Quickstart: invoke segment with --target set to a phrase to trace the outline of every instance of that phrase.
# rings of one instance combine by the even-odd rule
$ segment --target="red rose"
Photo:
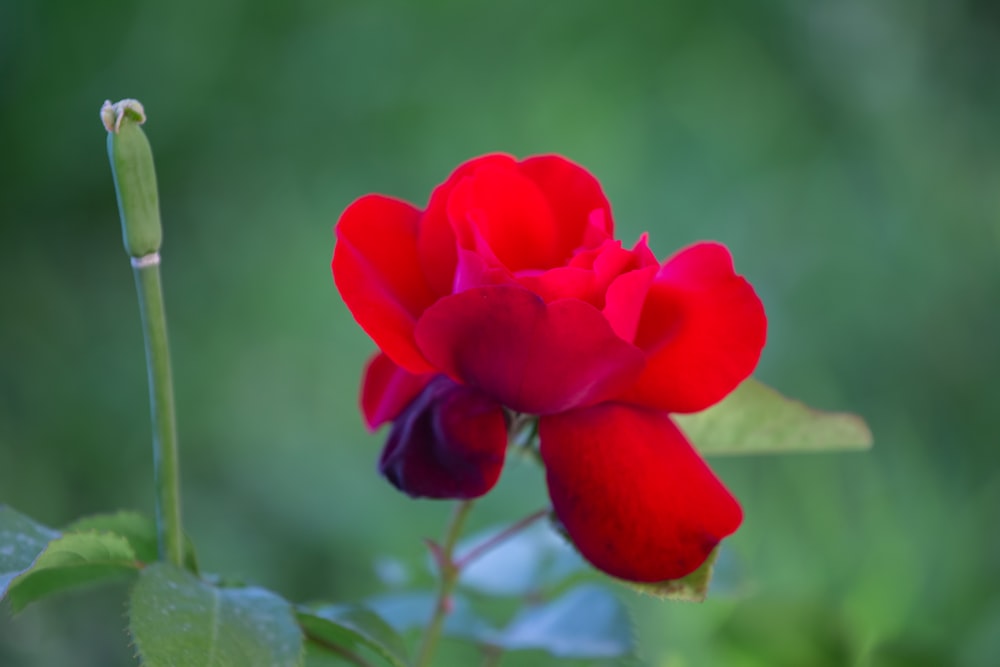
[[[642,239],[630,250],[614,239],[611,210],[598,182],[584,168],[555,155],[520,160],[504,155],[488,155],[464,163],[433,193],[425,210],[378,194],[362,197],[345,210],[337,225],[332,274],[351,313],[381,349],[367,369],[361,403],[370,428],[394,421],[379,467],[394,485],[413,496],[466,499],[486,493],[498,479],[506,447],[506,411],[539,416],[540,450],[554,510],[580,552],[597,568],[623,579],[651,582],[682,577],[700,566],[720,540],[734,532],[742,521],[741,508],[669,418],[668,413],[699,412],[722,399],[753,372],[766,338],[766,319],[761,303],[747,281],[735,273],[728,249],[717,243],[698,243],[659,263]]]

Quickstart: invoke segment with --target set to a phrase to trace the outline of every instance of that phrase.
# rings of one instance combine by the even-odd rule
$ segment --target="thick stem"
[[[440,571],[438,593],[432,617],[423,638],[422,644],[413,667],[428,667],[441,634],[446,617],[450,609],[452,592],[457,582],[460,572],[453,559],[454,550],[466,518],[473,505],[473,500],[460,501],[456,506],[448,526],[444,542],[441,546],[437,558]]]
[[[146,352],[153,431],[153,447],[156,494],[156,513],[160,558],[179,566],[183,566],[184,542],[181,515],[178,448],[172,375],[169,354],[166,319],[161,282],[158,252],[132,260],[139,300]]]

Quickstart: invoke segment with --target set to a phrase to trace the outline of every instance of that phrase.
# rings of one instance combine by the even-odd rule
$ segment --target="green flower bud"
[[[125,249],[131,257],[138,258],[157,253],[162,243],[162,230],[154,165],[150,145],[140,126],[146,118],[142,105],[136,100],[126,99],[113,104],[106,100],[101,110],[102,121],[108,132],[107,144],[122,225]]]

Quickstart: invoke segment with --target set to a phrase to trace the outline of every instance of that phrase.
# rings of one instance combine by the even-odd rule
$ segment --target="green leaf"
[[[666,599],[694,602],[701,602],[705,600],[720,547],[716,547],[701,566],[696,570],[683,578],[648,584],[631,582],[624,582],[630,587],[640,592]]]
[[[62,535],[49,543],[31,566],[12,580],[6,593],[15,612],[44,597],[96,582],[117,578],[135,572],[139,566],[135,553],[125,538],[107,533],[76,533]]]
[[[143,665],[147,667],[299,667],[303,658],[303,638],[290,604],[271,592],[255,587],[222,589],[209,585],[188,572],[167,563],[156,563],[144,569],[129,598],[129,628]]]
[[[744,382],[722,402],[704,411],[689,415],[673,415],[679,425],[702,454],[748,454],[871,448],[872,434],[863,419],[850,413],[825,412],[813,409],[800,402],[785,397],[769,387],[751,378]]]
[[[144,563],[159,561],[157,528],[155,522],[150,518],[136,512],[128,511],[120,511],[115,513],[93,515],[78,519],[65,528],[65,532],[110,532],[124,537],[135,551],[136,559]],[[197,573],[197,564],[193,544],[190,540],[186,540],[185,559],[185,567]]]
[[[24,515],[4,505],[0,505],[0,599],[4,598],[12,581],[32,564],[50,542],[59,537],[59,533],[36,522]]]
[[[394,667],[407,667],[408,663],[406,647],[401,637],[379,616],[367,608],[356,605],[322,605],[320,606],[299,606],[297,610],[298,621],[305,630],[308,638],[317,639],[340,646],[351,647],[361,644],[373,650]]]
[[[427,592],[406,592],[380,595],[366,600],[365,605],[376,613],[398,632],[402,633],[412,629],[422,629],[426,627],[431,618],[436,599],[435,593]],[[452,599],[452,608],[444,623],[443,634],[448,636],[476,641],[482,641],[495,635],[495,629],[473,611],[467,599],[456,594]]]
[[[493,643],[507,650],[543,650],[558,658],[608,658],[626,656],[634,652],[634,637],[628,611],[620,600],[606,588],[593,584],[584,584],[571,589],[551,602],[524,610],[513,620],[509,626]]]
[[[575,573],[585,569],[585,563],[576,551],[544,521],[539,521],[506,539],[471,561],[461,572],[459,585],[488,595],[501,596],[523,596],[536,592],[545,587],[555,585]],[[508,526],[501,526],[488,529],[461,541],[457,548],[458,559],[504,530]]]

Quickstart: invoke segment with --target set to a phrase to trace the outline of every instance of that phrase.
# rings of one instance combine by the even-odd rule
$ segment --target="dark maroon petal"
[[[483,495],[495,485],[502,469],[507,443],[506,418],[502,407],[477,390],[459,385],[444,376],[438,376],[429,383],[422,392],[396,419],[379,462],[379,470],[398,489],[414,497],[468,499]]]
[[[674,412],[698,412],[718,402],[750,375],[756,366],[766,339],[767,321],[762,304],[750,284],[734,271],[732,259],[726,247],[716,243],[699,243],[680,252],[663,265],[647,291],[633,341],[647,354],[646,368],[634,386],[620,400]],[[608,315],[619,335],[627,335],[627,328]]]
[[[617,337],[599,311],[589,304],[573,299],[558,300],[547,304],[536,295],[520,287],[496,286],[477,288],[444,298],[427,310],[417,325],[417,341],[428,360],[453,378],[480,389],[512,410],[534,414],[547,414],[596,403],[622,392],[634,381],[642,368],[643,356],[638,349]]]
[[[399,367],[385,353],[378,353],[370,359],[365,371],[361,395],[362,408],[368,427],[373,431],[384,423],[394,420],[404,408],[408,406],[434,375],[430,374],[412,374]]]
[[[413,343],[413,329],[415,320],[436,298],[424,277],[419,261],[416,244],[419,213],[413,206],[401,201],[378,195],[368,195],[357,200],[346,209],[336,226],[337,242],[332,263],[334,279],[342,297],[357,321],[381,349],[400,365],[416,373],[432,370]]]
[[[683,577],[698,568],[722,539],[736,531],[743,519],[740,506],[665,413],[621,404],[606,403],[539,419],[540,448],[554,511],[578,550],[595,567],[615,577],[636,582],[658,582]]]

